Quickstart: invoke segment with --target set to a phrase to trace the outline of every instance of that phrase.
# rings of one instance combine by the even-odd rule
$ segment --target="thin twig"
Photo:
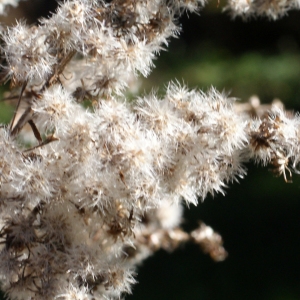
[[[23,93],[27,85],[27,81],[24,81],[23,85],[22,86],[18,101],[17,106],[16,108],[11,122],[9,131],[11,134],[12,136],[12,130],[13,126],[16,116],[17,113],[19,108]]]

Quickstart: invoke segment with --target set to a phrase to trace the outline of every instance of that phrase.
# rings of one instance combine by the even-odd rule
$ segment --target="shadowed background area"
[[[215,263],[207,256],[203,255],[196,245],[188,244],[171,254],[161,251],[146,261],[137,271],[138,284],[133,288],[133,295],[125,297],[129,300],[146,299],[164,300],[168,299],[189,300],[249,300],[293,300],[300,299],[300,219],[300,175],[294,175],[292,184],[284,182],[283,177],[277,178],[268,170],[249,165],[247,178],[228,187],[225,197],[221,195],[207,199],[196,208],[191,207],[185,211],[183,227],[188,231],[197,227],[198,220],[202,220],[222,235],[229,256],[225,262]],[[269,103],[275,98],[282,100],[288,109],[300,110],[300,12],[292,12],[286,17],[276,22],[260,19],[243,22],[239,19],[233,20],[226,13],[222,13],[223,2],[212,1],[199,15],[190,15],[181,20],[182,32],[179,39],[173,39],[167,52],[162,52],[155,63],[156,68],[148,78],[142,80],[141,93],[150,91],[152,87],[159,87],[162,94],[168,81],[177,79],[193,88],[197,87],[206,90],[211,86],[229,92],[233,96],[245,101],[254,94],[258,95],[263,103]],[[33,0],[21,3],[20,9],[29,14],[29,23],[33,22],[37,17],[49,15],[49,11],[55,11],[55,1]],[[3,104],[0,108],[0,119],[8,123],[12,110],[10,106]],[[11,21],[23,14],[12,8],[7,16]]]

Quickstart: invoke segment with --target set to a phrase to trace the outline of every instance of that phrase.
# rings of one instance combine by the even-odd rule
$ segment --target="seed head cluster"
[[[139,75],[148,76],[153,66],[153,59],[168,43],[170,37],[177,36],[180,30],[177,19],[185,12],[197,12],[205,3],[201,0],[70,0],[61,2],[56,12],[50,18],[39,20],[39,25],[29,26],[20,21],[13,27],[1,27],[2,82],[10,81],[11,95],[17,99],[16,112],[10,124],[0,126],[0,285],[10,299],[119,299],[130,292],[135,280],[136,266],[160,248],[170,251],[187,241],[195,242],[216,261],[224,260],[227,254],[220,236],[203,223],[190,234],[181,229],[183,205],[197,204],[209,194],[223,193],[227,185],[244,177],[247,173],[243,163],[253,160],[264,165],[271,164],[275,173],[289,183],[300,159],[299,117],[274,106],[253,117],[254,106],[242,109],[235,99],[212,88],[208,91],[191,90],[177,82],[168,83],[164,96],[159,96],[154,92],[130,101],[126,100],[126,92]],[[245,16],[249,14],[280,16],[289,8],[298,7],[291,1],[284,4],[267,1],[241,3],[229,1],[229,5],[234,14]],[[4,5],[15,5],[18,1],[0,1],[0,12],[4,12]],[[26,125],[35,138],[29,142],[25,142]]]

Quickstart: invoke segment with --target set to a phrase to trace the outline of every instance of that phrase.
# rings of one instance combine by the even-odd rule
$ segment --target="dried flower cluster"
[[[247,173],[242,163],[252,160],[266,165],[271,164],[275,172],[289,182],[300,160],[300,117],[288,114],[275,105],[261,112],[261,106],[252,103],[242,109],[231,98],[212,89],[206,93],[189,89],[176,83],[169,84],[165,95],[161,100],[155,93],[127,102],[124,92],[139,74],[146,76],[151,70],[153,58],[179,30],[176,20],[185,11],[194,12],[204,5],[204,1],[186,0],[71,0],[61,3],[56,13],[49,18],[41,20],[39,26],[30,26],[20,23],[13,27],[2,29],[2,82],[10,81],[12,97],[18,98],[17,113],[9,126],[0,127],[0,242],[0,279],[3,289],[11,299],[119,299],[123,294],[130,293],[136,265],[159,248],[171,250],[187,240],[196,241],[214,260],[221,261],[227,256],[221,237],[204,224],[190,234],[181,231],[182,201],[195,204],[210,193],[222,192],[228,183],[242,178]],[[230,1],[229,6],[239,14],[251,13],[278,16],[297,5],[292,2],[245,2],[250,8],[237,8],[240,4]],[[28,123],[36,139],[35,144],[26,147],[19,139]],[[13,1],[1,1],[1,5],[17,4]],[[83,108],[82,102],[88,105],[89,109]]]
[[[300,9],[300,1],[296,0],[237,0],[228,0],[228,4],[226,10],[230,11],[233,17],[239,16],[247,20],[250,17],[261,16],[265,16],[273,20],[275,20],[287,14],[288,11],[292,9]]]

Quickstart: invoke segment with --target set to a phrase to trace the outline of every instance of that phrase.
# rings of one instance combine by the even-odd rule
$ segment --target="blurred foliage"
[[[192,88],[199,88],[205,90],[213,86],[219,90],[227,92],[233,97],[246,101],[255,93],[263,103],[270,103],[274,98],[278,98],[284,102],[288,108],[300,109],[299,97],[300,93],[300,31],[299,12],[292,13],[287,17],[275,22],[262,19],[243,22],[239,19],[233,20],[226,14],[222,14],[214,2],[199,16],[187,16],[182,21],[182,32],[179,39],[172,40],[166,52],[162,52],[155,63],[156,67],[149,77],[143,80],[143,85],[146,92],[150,91],[153,86],[160,86],[160,93],[168,82],[176,79]]]
[[[14,109],[12,105],[9,102],[1,101],[3,99],[4,95],[3,95],[6,88],[2,87],[0,89],[0,123],[5,124],[9,123],[13,114]]]
[[[159,86],[161,92],[163,89],[163,84],[176,79],[187,84],[190,88],[199,88],[206,90],[212,86],[230,93],[231,96],[236,97],[244,101],[254,94],[258,95],[263,102],[271,102],[275,97],[280,99],[287,105],[292,107],[298,95],[300,95],[300,86],[299,82],[300,74],[300,54],[296,54],[284,53],[280,55],[267,56],[256,52],[250,52],[236,57],[225,52],[225,50],[206,52],[202,50],[195,55],[179,60],[177,55],[168,54],[162,54],[157,63],[157,68],[148,78],[144,80],[144,87],[148,91],[154,86]]]
[[[10,121],[13,110],[12,106],[9,105],[4,103],[1,103],[0,106],[0,122],[6,124],[10,122],[8,121]]]

